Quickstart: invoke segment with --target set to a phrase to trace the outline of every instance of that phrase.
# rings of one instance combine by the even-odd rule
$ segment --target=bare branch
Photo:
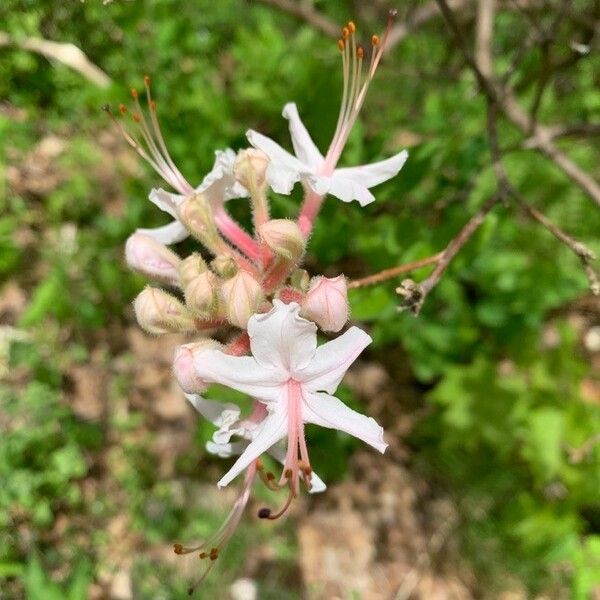
[[[325,34],[331,37],[339,37],[340,33],[340,26],[336,23],[315,10],[311,3],[306,1],[298,2],[291,0],[259,0],[262,2],[286,12],[303,20]]]
[[[100,87],[105,88],[109,86],[111,81],[107,74],[89,60],[83,51],[71,43],[61,43],[39,38],[30,37],[23,40],[18,40],[11,38],[6,32],[0,32],[0,46],[13,46],[40,54],[51,60],[56,60],[77,71],[89,80]]]

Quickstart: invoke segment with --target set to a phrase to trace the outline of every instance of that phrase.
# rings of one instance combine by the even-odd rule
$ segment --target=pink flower
[[[218,483],[219,487],[224,487],[261,455],[287,436],[287,451],[282,479],[287,479],[292,490],[297,493],[300,475],[307,482],[310,466],[304,434],[304,423],[311,423],[345,432],[362,440],[383,453],[387,445],[383,439],[383,430],[375,420],[354,411],[333,396],[346,371],[361,352],[371,341],[370,336],[355,326],[336,339],[317,348],[317,326],[299,316],[300,307],[297,303],[286,304],[274,299],[274,307],[269,313],[251,316],[248,326],[252,356],[230,356],[218,350],[206,349],[193,353],[193,365],[198,378],[207,383],[218,383],[252,396],[264,404],[268,412],[250,443],[229,471]]]
[[[333,332],[340,331],[347,321],[349,316],[346,279],[342,274],[335,278],[328,278],[321,276],[313,277],[309,289],[302,303],[302,315],[318,324],[324,331]]]

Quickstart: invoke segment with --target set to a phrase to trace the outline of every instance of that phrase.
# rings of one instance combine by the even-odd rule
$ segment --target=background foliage
[[[152,457],[152,431],[144,404],[120,411],[130,392],[129,367],[136,362],[123,333],[133,320],[128,305],[143,282],[126,270],[122,258],[124,240],[135,228],[165,222],[145,196],[157,179],[117,139],[99,106],[123,101],[146,72],[152,76],[162,124],[175,161],[192,181],[199,180],[212,164],[215,148],[244,146],[244,132],[250,126],[287,144],[286,122],[279,116],[284,103],[293,99],[320,147],[325,149],[337,118],[341,72],[335,43],[293,18],[254,2],[228,1],[139,0],[114,3],[7,0],[0,6],[1,27],[17,40],[32,36],[75,43],[115,81],[104,91],[61,64],[13,47],[0,47],[0,278],[25,293],[25,306],[1,328],[0,357],[6,348],[5,382],[0,385],[0,598],[82,598],[102,579],[115,534],[105,526],[125,511],[136,543],[129,560],[137,598],[175,597],[187,588],[176,566],[142,549],[206,535],[224,514],[197,501],[194,492],[220,469],[215,462],[200,470],[197,462],[210,429],[198,424],[192,449],[178,454],[170,477],[160,476]],[[599,321],[599,305],[585,299],[587,283],[575,256],[508,204],[498,207],[454,262],[418,317],[396,312],[395,282],[352,292],[353,319],[366,323],[376,341],[369,358],[382,361],[392,376],[400,367],[394,360],[409,361],[426,413],[405,441],[410,447],[409,465],[455,502],[461,520],[455,533],[464,559],[477,574],[475,592],[492,598],[517,580],[523,589],[556,597],[587,598],[600,584],[600,445],[594,445],[577,461],[571,453],[600,431],[599,357],[585,350],[581,336]],[[364,209],[329,200],[310,243],[310,270],[358,276],[435,253],[442,249],[495,187],[485,131],[485,104],[439,18],[407,37],[386,59],[342,160],[348,164],[367,163],[409,145],[411,158],[397,179],[377,189],[377,202]],[[555,222],[599,251],[600,211],[547,160],[519,147],[514,129],[501,127],[502,145],[511,149],[506,162],[513,183]],[[244,572],[245,558],[258,543],[273,543],[276,558],[268,577],[259,578],[260,598],[300,598],[299,585],[287,585],[297,557],[292,523],[283,524],[273,534],[249,519],[206,589],[207,598]],[[593,43],[590,52],[557,73],[543,96],[539,118],[548,122],[597,121],[600,114],[600,59]],[[102,419],[84,419],[71,406],[72,371],[92,361],[109,372]],[[518,11],[499,13],[494,50],[499,67],[506,67],[529,25]],[[520,99],[530,102],[542,55],[533,47],[514,76]],[[357,446],[326,436],[338,451],[322,455],[320,467],[332,482],[344,478],[344,463]],[[569,155],[592,174],[600,175],[597,140],[569,140]],[[358,21],[368,33],[380,30],[386,8],[373,4]],[[314,3],[340,23],[354,14],[351,2]],[[555,56],[569,58],[575,33],[566,26],[557,33]],[[48,166],[38,144],[49,137],[63,142]],[[291,215],[299,199],[274,198],[276,215]],[[542,25],[554,17],[553,3],[536,13]],[[587,10],[594,3],[578,0],[573,10]],[[233,209],[241,220],[248,219],[242,204]],[[137,435],[143,421],[147,437]]]

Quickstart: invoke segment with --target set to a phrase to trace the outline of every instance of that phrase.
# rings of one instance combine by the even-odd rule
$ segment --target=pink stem
[[[259,243],[235,222],[225,210],[222,204],[214,209],[214,217],[216,225],[225,238],[247,255],[252,260],[263,265],[265,258],[264,253]]]
[[[307,240],[310,235],[314,222],[320,210],[324,197],[317,194],[313,190],[308,190],[303,203],[298,219],[298,225],[303,235]]]

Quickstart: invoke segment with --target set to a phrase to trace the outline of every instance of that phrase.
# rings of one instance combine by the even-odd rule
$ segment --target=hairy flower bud
[[[224,278],[229,278],[236,274],[238,267],[233,257],[226,255],[218,255],[212,260],[211,265],[212,269],[220,276]]]
[[[134,270],[152,279],[175,286],[177,285],[179,280],[178,273],[178,269],[181,263],[181,259],[177,255],[162,244],[151,237],[142,233],[135,233],[128,238],[125,248],[125,255],[128,265]]]
[[[239,151],[234,166],[234,175],[237,181],[248,189],[263,188],[266,183],[266,172],[269,162],[267,155],[259,149],[249,148],[244,150]]]
[[[342,328],[349,318],[346,281],[343,275],[331,279],[321,276],[313,278],[303,303],[301,313],[304,317],[315,322],[323,331],[336,332]]]
[[[222,296],[224,303],[227,318],[232,324],[241,328],[245,328],[250,317],[256,313],[264,299],[264,294],[261,286],[258,281],[246,271],[240,270],[235,276],[225,282],[222,287]]]
[[[158,335],[173,332],[191,330],[195,327],[193,318],[187,310],[175,297],[160,289],[147,286],[134,300],[134,309],[138,323],[146,332]]]
[[[181,261],[179,268],[179,278],[182,288],[185,289],[190,282],[208,270],[208,267],[202,257],[197,253],[193,253]]]
[[[210,249],[214,248],[219,239],[209,202],[205,196],[201,194],[194,194],[186,198],[177,208],[177,214],[181,222],[190,233]]]
[[[194,355],[198,354],[209,349],[217,349],[222,348],[222,345],[212,339],[202,340],[203,341],[182,345],[176,351],[173,364],[173,372],[180,386],[184,392],[189,394],[196,393],[202,393],[206,390],[207,385],[196,373],[194,366]]]
[[[298,269],[293,272],[290,279],[291,286],[305,293],[308,289],[310,284],[310,275],[306,270],[302,269]]]
[[[294,221],[286,219],[276,219],[267,222],[260,226],[259,230],[259,234],[263,242],[278,256],[290,262],[298,262],[304,252],[306,242],[298,227]]]
[[[184,291],[186,304],[193,313],[203,318],[209,318],[215,315],[218,309],[220,282],[218,277],[210,271],[205,271],[187,284]]]

